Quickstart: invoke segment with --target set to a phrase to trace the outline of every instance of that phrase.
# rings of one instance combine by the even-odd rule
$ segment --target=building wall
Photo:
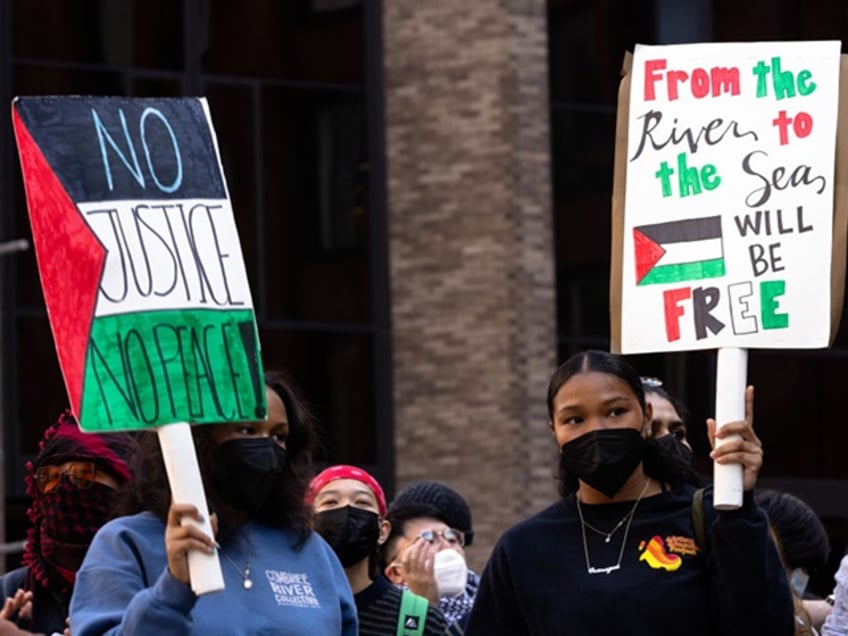
[[[476,538],[468,557],[473,567],[481,567],[493,543],[505,528],[545,505],[555,496],[555,446],[547,427],[546,386],[555,363],[555,326],[545,1],[477,0],[459,5],[453,0],[391,0],[383,5],[387,180],[392,320],[396,490],[419,478],[435,478],[455,486],[472,505]]]

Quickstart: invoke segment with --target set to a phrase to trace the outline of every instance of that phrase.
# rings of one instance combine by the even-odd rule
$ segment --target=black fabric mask
[[[223,499],[234,508],[255,514],[261,510],[276,481],[274,478],[283,473],[286,460],[286,451],[270,437],[233,438],[218,445],[217,482]]]
[[[685,466],[691,468],[693,463],[693,451],[681,441],[677,434],[672,433],[654,439],[661,453],[672,458],[675,464]]]
[[[348,505],[320,512],[315,515],[314,528],[327,542],[332,548],[345,568],[352,566],[375,553],[379,537],[379,517],[377,513]]]
[[[609,497],[617,493],[643,459],[644,441],[640,431],[630,428],[602,429],[589,432],[563,445],[561,449],[561,465],[567,474],[574,476]]]

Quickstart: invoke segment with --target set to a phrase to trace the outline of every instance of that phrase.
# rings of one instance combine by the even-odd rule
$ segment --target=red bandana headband
[[[358,481],[366,485],[375,495],[381,516],[385,517],[387,513],[387,504],[383,490],[377,481],[367,472],[354,466],[346,465],[336,465],[326,469],[313,478],[306,493],[306,502],[311,505],[318,493],[330,482],[341,479],[350,479]]]

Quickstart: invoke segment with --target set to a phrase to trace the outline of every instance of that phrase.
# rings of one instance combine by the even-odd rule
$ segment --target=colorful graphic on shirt
[[[676,554],[670,553],[666,548],[665,543],[660,535],[656,535],[646,543],[643,539],[640,543],[639,549],[643,551],[639,558],[639,561],[645,561],[653,569],[663,569],[670,572],[675,571],[682,565],[682,558]]]

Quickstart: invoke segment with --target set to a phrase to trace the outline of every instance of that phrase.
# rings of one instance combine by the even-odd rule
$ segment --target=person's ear
[[[642,432],[643,436],[648,437],[651,432],[651,425],[653,417],[653,409],[651,403],[647,402],[645,406],[644,413],[644,418],[642,428]]]
[[[400,571],[400,566],[393,562],[387,565],[384,570],[384,574],[389,581],[395,585],[402,585],[404,582],[404,578]]]
[[[379,523],[379,533],[377,543],[379,545],[383,545],[387,540],[391,531],[391,525],[389,521],[385,519],[381,519]]]

